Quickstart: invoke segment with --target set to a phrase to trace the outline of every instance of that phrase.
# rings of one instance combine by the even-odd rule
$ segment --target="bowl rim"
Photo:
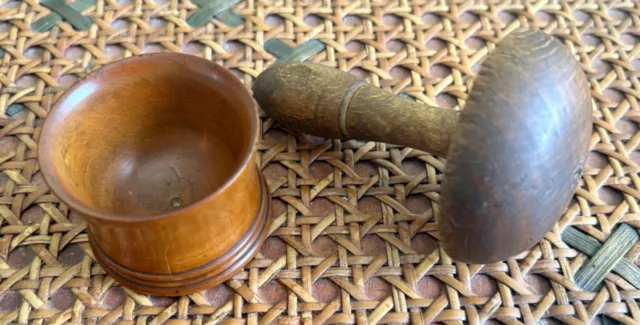
[[[189,54],[176,52],[159,52],[136,55],[110,62],[90,72],[78,80],[57,99],[47,114],[39,136],[37,152],[38,156],[37,160],[45,182],[53,193],[57,197],[71,209],[79,213],[84,218],[90,218],[113,222],[134,223],[165,219],[185,214],[190,210],[198,208],[227,189],[242,175],[252,162],[257,145],[260,120],[257,104],[247,87],[230,71],[221,65],[201,57]],[[238,88],[245,102],[250,101],[250,105],[242,105],[249,112],[250,136],[246,138],[249,143],[245,150],[240,154],[242,158],[230,176],[226,178],[225,182],[203,197],[193,202],[167,212],[144,215],[107,213],[91,207],[80,200],[65,186],[59,182],[60,176],[53,162],[54,154],[46,140],[46,135],[52,132],[53,128],[52,122],[53,118],[60,109],[60,104],[80,87],[100,75],[104,69],[111,68],[141,60],[149,60],[153,61],[161,59],[155,63],[160,63],[165,59],[173,60],[178,59],[185,63],[199,61],[210,66],[212,71],[226,79],[225,84],[231,83]]]

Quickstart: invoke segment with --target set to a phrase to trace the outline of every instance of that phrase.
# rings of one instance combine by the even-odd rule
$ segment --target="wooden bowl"
[[[183,295],[213,286],[228,279],[254,256],[267,234],[271,203],[270,194],[255,162],[260,119],[255,103],[245,87],[229,71],[205,59],[183,54],[161,53],[133,57],[104,66],[76,84],[59,99],[47,117],[40,136],[39,161],[45,179],[55,194],[73,210],[82,215],[88,224],[89,241],[96,259],[108,274],[125,286],[140,292],[159,295]]]

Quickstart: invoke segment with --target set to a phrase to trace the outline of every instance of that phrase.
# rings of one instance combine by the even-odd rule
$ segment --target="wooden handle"
[[[459,118],[459,112],[421,104],[396,96],[377,87],[370,85],[343,71],[318,64],[297,62],[277,65],[263,72],[256,80],[253,89],[256,100],[267,113],[289,128],[304,133],[329,138],[354,139],[384,142],[411,147],[445,156],[449,145],[451,135]]]

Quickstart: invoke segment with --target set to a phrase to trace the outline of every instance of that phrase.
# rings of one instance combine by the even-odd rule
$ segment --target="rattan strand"
[[[218,1],[209,6],[207,1],[80,0],[68,7],[80,14],[63,18],[56,13],[56,1],[0,1],[0,324],[16,323],[127,324],[268,324],[327,323],[370,324],[443,322],[449,324],[565,322],[572,324],[607,322],[640,323],[640,290],[625,279],[624,270],[638,271],[639,242],[623,255],[625,262],[606,275],[604,284],[591,291],[581,291],[573,277],[623,224],[640,227],[638,155],[640,110],[639,56],[640,4],[631,1],[571,2],[469,1],[343,1],[243,1],[228,9],[235,1]],[[595,118],[590,157],[575,199],[552,232],[535,248],[508,261],[485,266],[454,263],[438,248],[438,196],[445,160],[427,153],[381,143],[341,142],[288,133],[263,116],[259,161],[274,195],[274,225],[260,255],[230,282],[197,294],[174,299],[144,296],[124,289],[104,274],[91,255],[83,221],[53,196],[44,183],[35,158],[41,123],[58,96],[87,72],[119,58],[154,51],[183,51],[211,59],[234,71],[248,87],[259,73],[277,60],[312,60],[351,72],[388,91],[431,104],[462,110],[479,64],[503,36],[519,26],[537,27],[558,37],[579,59],[591,83]]]

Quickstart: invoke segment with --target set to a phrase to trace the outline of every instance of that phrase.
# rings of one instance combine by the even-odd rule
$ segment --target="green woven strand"
[[[625,224],[621,224],[604,245],[603,245],[593,254],[592,258],[579,269],[574,278],[577,285],[584,290],[590,291],[595,290],[609,272],[614,269],[628,251],[639,239],[638,232],[632,227]],[[583,241],[581,245],[588,245],[587,241]]]
[[[326,46],[323,42],[314,39],[304,43],[294,48],[290,47],[278,39],[272,39],[265,42],[264,49],[279,59],[274,63],[279,64],[289,62],[298,62],[307,60],[310,57],[324,50]]]
[[[215,16],[222,13],[235,5],[239,0],[218,0],[214,1],[200,0],[191,1],[201,8],[195,12],[187,19],[187,23],[191,26],[196,27],[200,27],[204,26]],[[230,13],[226,13],[225,18],[228,19],[233,19],[228,17]]]
[[[593,256],[602,246],[599,241],[572,227],[568,227],[562,234],[562,240],[567,244],[577,250],[589,256]],[[623,258],[614,266],[613,271],[617,273],[635,287],[640,289],[640,268],[626,258]]]
[[[68,4],[63,0],[41,0],[40,4],[53,11],[52,13],[31,24],[31,29],[37,32],[44,32],[50,30],[54,25],[60,21],[65,20],[78,30],[84,30],[89,29],[92,23],[90,19],[82,15],[81,12],[95,3],[95,0],[81,0]]]

